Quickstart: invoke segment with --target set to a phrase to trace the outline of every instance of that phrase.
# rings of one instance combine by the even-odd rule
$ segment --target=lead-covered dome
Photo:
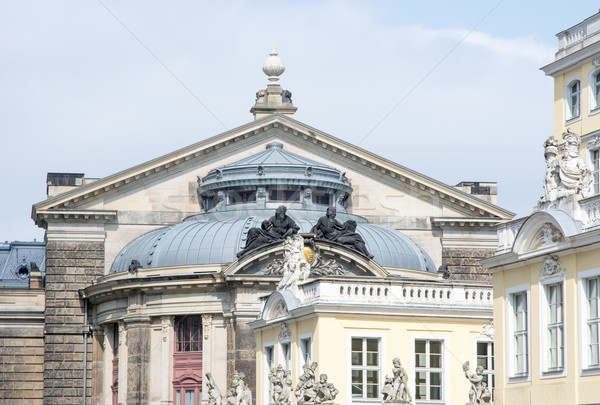
[[[111,273],[126,272],[132,260],[138,260],[144,268],[150,268],[191,265],[218,264],[227,264],[236,260],[236,255],[245,245],[248,231],[254,227],[260,227],[261,222],[271,216],[274,212],[265,210],[254,215],[229,219],[216,219],[214,215],[207,214],[195,216],[181,223],[149,232],[130,242],[118,255],[111,268]],[[437,271],[429,255],[409,237],[398,231],[381,226],[367,223],[362,218],[347,214],[340,214],[337,218],[342,221],[349,219],[358,220],[357,232],[362,236],[370,253],[374,256],[374,260],[384,267],[411,269],[432,272]],[[308,233],[316,223],[320,213],[289,210],[288,214],[300,228],[299,233]]]

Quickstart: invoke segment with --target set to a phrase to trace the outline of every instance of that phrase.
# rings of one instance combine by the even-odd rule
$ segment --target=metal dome
[[[227,220],[219,220],[209,215],[199,215],[181,223],[149,232],[135,239],[122,249],[113,263],[110,273],[126,272],[132,260],[138,260],[144,268],[152,268],[174,266],[232,263],[236,258],[236,253],[242,249],[245,244],[247,234],[250,228],[259,227],[262,221],[272,215],[272,211],[266,211],[262,214]],[[432,260],[426,252],[410,238],[398,231],[364,222],[358,224],[357,231],[363,238],[375,261],[384,267],[403,268],[433,272],[437,271]],[[296,221],[301,233],[308,233],[318,220],[314,212],[291,211],[287,213]],[[347,216],[356,220],[356,216],[342,214],[337,217],[342,220]]]

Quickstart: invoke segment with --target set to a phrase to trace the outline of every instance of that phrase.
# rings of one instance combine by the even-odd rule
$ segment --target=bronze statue
[[[359,252],[372,260],[373,256],[367,250],[365,242],[361,235],[356,232],[357,223],[352,220],[348,220],[343,224],[335,219],[336,213],[336,209],[333,207],[329,207],[325,215],[318,220],[315,226],[311,229],[311,233],[315,234],[317,238],[333,241],[342,244]]]
[[[248,231],[246,243],[245,247],[239,252],[237,253],[237,257],[240,258],[248,252],[255,249],[265,246],[271,243],[286,239],[289,236],[296,234],[299,229],[293,219],[286,215],[286,206],[279,206],[276,211],[275,215],[267,220],[263,221],[260,228],[252,228]]]

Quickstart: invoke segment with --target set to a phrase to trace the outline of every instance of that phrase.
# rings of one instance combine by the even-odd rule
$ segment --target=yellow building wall
[[[565,267],[564,292],[563,302],[564,308],[564,338],[566,375],[559,377],[544,376],[541,368],[542,358],[545,354],[541,347],[542,335],[540,320],[541,313],[546,310],[539,298],[543,288],[539,280],[540,272],[545,255],[538,262],[494,273],[493,277],[494,293],[494,312],[496,364],[497,403],[504,404],[593,404],[600,403],[600,375],[580,376],[580,349],[579,332],[586,333],[586,325],[579,325],[578,273],[584,271],[600,267],[600,250],[591,251],[575,253],[559,257],[559,262]],[[512,336],[507,336],[508,324],[512,318],[507,312],[506,301],[508,288],[517,286],[529,283],[530,288],[529,292],[530,370],[530,380],[525,382],[508,382],[507,362],[512,360],[507,357],[507,340]]]
[[[591,86],[589,75],[591,71],[598,71],[598,68],[591,62],[587,62],[555,77],[554,83],[555,89],[554,110],[555,124],[554,126],[556,139],[561,140],[562,133],[568,129],[573,132],[581,136],[600,128],[600,110],[589,111],[593,104],[589,102],[594,96]],[[566,110],[565,85],[571,81],[575,76],[581,79],[581,110],[580,119],[573,119],[566,123]]]
[[[341,315],[315,317],[297,322],[290,322],[289,327],[292,332],[292,379],[295,388],[300,374],[298,336],[305,333],[313,333],[312,358],[319,363],[315,374],[317,379],[322,372],[328,375],[328,380],[340,391],[334,402],[341,404],[352,404],[350,372],[351,337],[380,337],[382,344],[380,358],[382,368],[381,382],[386,374],[392,377],[392,359],[398,357],[410,377],[409,388],[414,400],[415,389],[413,369],[414,365],[414,339],[444,339],[447,350],[443,351],[444,373],[444,404],[459,404],[467,402],[470,385],[461,367],[465,361],[470,361],[472,372],[476,365],[476,339],[487,340],[481,334],[482,328],[488,321],[465,319],[429,319],[423,316],[407,317],[382,316],[378,317]],[[262,364],[262,348],[266,342],[277,342],[278,325],[273,328],[257,332],[257,405],[263,404],[264,384],[263,378],[266,374]],[[361,399],[355,403],[380,403],[381,399],[373,400]],[[275,365],[280,363],[278,356]]]

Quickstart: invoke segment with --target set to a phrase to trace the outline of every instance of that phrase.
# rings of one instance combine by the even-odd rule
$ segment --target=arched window
[[[580,116],[581,92],[581,82],[578,80],[574,80],[567,85],[567,120],[576,118]]]
[[[600,71],[597,72],[592,75],[592,84],[593,104],[593,109],[600,108]]]

